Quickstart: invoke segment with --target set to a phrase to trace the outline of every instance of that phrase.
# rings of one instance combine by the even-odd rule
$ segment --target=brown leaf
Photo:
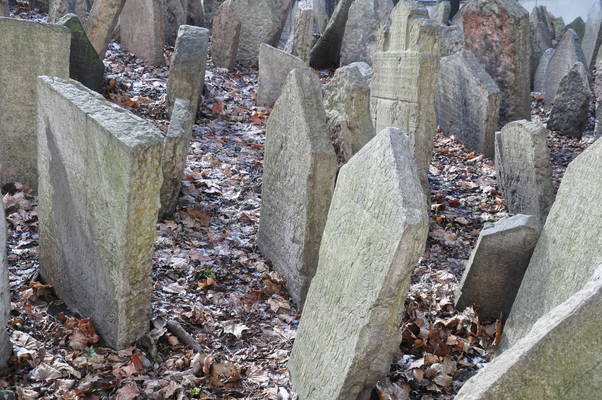
[[[141,394],[135,382],[130,382],[123,386],[122,388],[118,390],[116,400],[133,400],[135,399]]]

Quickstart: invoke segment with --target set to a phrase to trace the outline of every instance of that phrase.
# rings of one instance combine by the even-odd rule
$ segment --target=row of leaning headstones
[[[28,184],[38,194],[40,230],[40,273],[71,310],[92,318],[99,333],[110,346],[120,348],[129,345],[148,330],[150,317],[152,256],[157,218],[170,216],[175,210],[204,78],[209,32],[204,28],[182,25],[179,30],[168,79],[168,102],[171,119],[166,135],[148,122],[110,102],[93,90],[102,87],[103,73],[97,62],[100,58],[89,42],[76,15],[67,15],[55,25],[0,17],[0,51],[3,55],[3,67],[0,72],[0,94],[4,99],[0,105],[0,185],[17,181]],[[4,217],[0,221],[1,274],[0,278],[1,326],[5,327],[10,306],[6,259],[6,225]],[[0,362],[5,364],[11,348],[4,327],[0,332]],[[82,76],[94,76],[88,82]],[[88,87],[74,79],[81,79]]]
[[[366,398],[376,380],[386,375],[391,357],[407,283],[400,275],[407,277],[424,246],[421,228],[411,229],[397,222],[393,231],[379,218],[395,213],[386,204],[387,195],[375,196],[379,184],[396,194],[371,167],[394,168],[379,151],[385,142],[394,147],[392,137],[402,135],[405,151],[412,155],[423,194],[427,191],[426,176],[437,114],[441,125],[442,93],[449,98],[445,110],[458,127],[468,125],[474,134],[463,139],[479,141],[473,148],[496,160],[498,180],[512,213],[519,214],[483,231],[469,263],[456,302],[458,307],[478,306],[483,320],[509,316],[515,296],[530,290],[538,271],[531,276],[526,272],[534,248],[542,248],[541,254],[547,254],[542,241],[549,229],[541,228],[554,201],[549,152],[546,145],[546,127],[526,120],[530,116],[529,15],[515,0],[471,1],[458,16],[467,37],[466,46],[450,46],[446,27],[427,19],[426,9],[411,2],[400,2],[391,13],[389,26],[384,31],[372,59],[374,72],[367,63],[355,63],[338,69],[322,100],[317,82],[304,60],[265,44],[260,47],[258,103],[267,106],[277,102],[268,121],[261,219],[257,242],[261,251],[286,278],[290,295],[304,313],[289,365],[293,384],[301,399],[326,398]],[[556,325],[547,325],[549,308],[527,320],[517,305],[508,323],[520,325],[524,335],[540,316],[543,322],[534,325],[533,347],[549,349],[544,339],[557,336]],[[556,369],[552,372],[563,379],[551,386],[553,391],[570,390],[571,371]],[[508,370],[520,376],[522,365],[513,358],[521,349],[512,348],[504,353]],[[557,218],[570,220],[560,195],[551,213],[560,208]],[[551,278],[537,287],[538,292],[552,291],[559,281]],[[386,246],[391,234],[406,258]],[[596,348],[595,336],[578,333],[589,346]],[[576,273],[576,262],[560,264],[566,273]],[[585,176],[567,174],[566,187]],[[335,153],[342,167],[335,184]],[[533,366],[535,376],[545,373],[542,362]],[[581,292],[571,304],[589,304]],[[590,232],[591,224],[575,227],[578,232]],[[565,292],[570,295],[577,292],[584,280]],[[509,123],[497,134],[499,118]],[[399,200],[397,212],[405,213],[405,203]],[[483,29],[488,33],[488,42],[479,41]],[[482,378],[476,377],[469,383],[480,387]],[[600,361],[596,358],[582,363],[593,366]],[[506,338],[506,349],[516,342]],[[599,317],[589,325],[600,327]],[[386,257],[395,255],[399,264]],[[594,300],[598,292],[589,290]]]

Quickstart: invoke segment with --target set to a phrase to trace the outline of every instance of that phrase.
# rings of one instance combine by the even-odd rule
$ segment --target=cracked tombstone
[[[305,400],[330,400],[369,399],[374,385],[388,374],[393,356],[398,350],[400,340],[399,327],[403,313],[403,306],[413,269],[424,251],[428,232],[427,201],[418,178],[410,139],[398,129],[388,128],[379,133],[341,168],[321,244],[318,269],[308,295],[288,366],[294,390]]]
[[[40,272],[45,281],[51,284],[57,294],[72,311],[91,317],[98,332],[111,348],[123,349],[147,333],[151,316],[152,264],[160,189],[162,181],[161,164],[162,136],[158,128],[105,99],[77,82],[70,82],[52,77],[39,77],[38,82],[39,221],[40,227]]]
[[[155,66],[162,66],[166,63],[163,54],[163,48],[165,45],[165,21],[163,13],[165,9],[165,0],[127,0],[120,15],[120,35],[123,46],[138,57]]]

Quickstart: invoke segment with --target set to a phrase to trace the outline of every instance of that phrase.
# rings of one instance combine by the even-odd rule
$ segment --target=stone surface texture
[[[299,307],[303,306],[309,286],[318,266],[318,252],[334,187],[337,167],[335,153],[326,128],[326,117],[323,106],[320,84],[314,72],[308,69],[295,69],[290,72],[280,97],[276,103],[267,123],[262,192],[262,203],[260,223],[258,233],[258,246],[263,255],[271,261],[275,269],[285,277],[287,288],[293,300]]]
[[[126,0],[95,0],[85,26],[88,37],[96,50],[101,57],[104,57],[108,44],[117,24],[121,13],[125,4]]]
[[[570,23],[566,26],[566,30],[571,29],[575,31],[581,41],[583,40],[585,32],[585,22],[581,17],[577,17]]]
[[[457,400],[475,400],[479,399],[498,400],[523,399],[576,399],[591,400],[598,399],[601,376],[599,368],[602,362],[602,342],[599,337],[602,326],[602,267],[598,267],[592,277],[585,276],[589,281],[577,292],[539,318],[531,330],[518,340],[514,346],[499,355],[476,375],[465,383],[455,398]]]
[[[541,227],[540,223],[537,217],[519,214],[484,227],[480,234],[477,242],[468,262],[455,297],[456,307],[460,310],[470,306],[474,306],[482,322],[492,322],[502,318],[507,318],[538,239]]]
[[[455,54],[464,50],[464,35],[463,31],[461,27],[457,25],[453,25],[449,26],[442,26],[442,33],[440,45],[440,56],[444,57]]]
[[[538,65],[536,72],[534,76],[533,87],[533,92],[544,93],[545,91],[545,87],[546,81],[547,71],[550,61],[553,56],[555,52],[555,48],[550,48],[545,50],[540,59]]]
[[[451,9],[451,5],[449,1],[440,1],[430,10],[430,17],[437,22],[444,25],[448,24],[450,17]]]
[[[177,97],[188,101],[194,119],[196,116],[204,82],[209,38],[209,31],[204,28],[187,25],[181,25],[179,29],[175,47],[172,56],[169,71],[169,75],[167,87],[167,101],[170,113]]]
[[[539,123],[522,120],[509,123],[495,136],[495,159],[497,182],[506,202],[509,211],[513,214],[524,214],[537,216],[543,223],[555,199],[555,193],[552,182],[552,168],[550,160],[550,152],[547,146],[548,130]]]
[[[10,12],[8,0],[0,0],[0,17],[6,16],[10,16]]]
[[[164,16],[165,8],[165,0],[127,0],[120,16],[120,32],[121,42],[124,47],[138,57],[155,66],[162,66],[166,63],[163,54],[163,48],[165,45],[165,20]]]
[[[67,79],[69,75],[70,32],[67,28],[60,26],[0,17],[0,99],[0,139],[3,143],[0,147],[0,186],[13,181],[25,183],[35,190],[37,186],[36,92],[36,78],[40,75],[51,75]]]
[[[236,63],[240,38],[242,24],[238,19],[232,4],[234,0],[226,0],[219,8],[213,19],[212,30],[212,60],[216,66],[222,68],[233,69]]]
[[[340,171],[320,250],[319,267],[310,289],[288,366],[294,390],[305,400],[367,400],[376,382],[388,374],[393,354],[397,352],[400,343],[399,326],[403,312],[404,300],[415,265],[424,252],[428,229],[427,204],[419,181],[409,138],[397,129],[390,128],[381,132],[353,157]]]
[[[530,75],[532,80],[533,80],[540,60],[544,52],[549,48],[553,48],[554,32],[550,30],[549,17],[546,8],[543,6],[538,6],[533,8],[530,14],[529,20],[531,40],[531,54]]]
[[[561,81],[569,72],[578,61],[586,65],[579,41],[575,31],[569,30],[565,34],[555,50],[547,66],[544,89],[544,97],[545,103],[549,106],[553,104],[556,95]]]
[[[593,0],[591,8],[588,13],[587,21],[585,27],[585,31],[582,43],[582,46],[585,58],[585,65],[590,69],[594,66],[600,46],[602,43],[602,0]]]
[[[501,94],[497,85],[481,65],[472,52],[465,50],[457,54],[442,58],[438,77],[435,107],[438,125],[445,134],[454,136],[472,150],[485,155],[490,158],[494,158],[494,135],[498,128],[499,110],[501,98]]]
[[[66,15],[72,13],[77,15],[80,19],[85,20],[90,9],[91,9],[93,1],[91,0],[50,0],[48,14],[48,23],[57,23],[57,21]]]
[[[531,104],[530,99],[530,56],[531,50],[529,26],[529,13],[515,0],[474,0],[467,3],[461,10],[465,40],[465,48],[472,51],[483,66],[497,84],[502,94],[500,113],[500,122],[504,124],[513,120],[530,119]]]
[[[375,132],[370,113],[370,82],[372,75],[372,70],[367,63],[357,62],[337,69],[332,79],[327,86],[324,102],[327,118],[327,124],[331,139],[333,140],[339,161],[344,164],[367,143],[374,137]]]
[[[10,316],[9,315],[11,309],[10,290],[7,257],[7,233],[4,206],[0,207],[0,369],[6,368],[8,360],[12,353],[12,345],[9,339],[7,328]]]
[[[85,31],[77,15],[73,14],[68,14],[58,20],[57,24],[64,26],[70,30],[71,34],[71,38],[69,68],[69,76],[85,85],[87,87],[97,92],[101,93],[103,88],[105,67],[103,62],[89,40]]]
[[[565,301],[582,287],[602,260],[602,207],[598,207],[599,195],[602,191],[602,171],[599,167],[602,160],[602,141],[596,141],[568,166],[555,200],[549,214],[505,327],[503,343],[506,347],[514,344],[529,331],[535,321],[556,306]]]
[[[337,4],[333,14],[330,18],[327,25],[319,39],[316,42],[310,53],[310,65],[314,68],[318,69],[339,66],[343,39],[347,23],[349,11],[355,0],[340,0]]]
[[[596,109],[595,132],[595,136],[602,136],[602,53],[598,52],[598,57],[596,63],[596,70],[593,88],[593,94],[596,98]]]
[[[290,72],[294,69],[309,69],[304,61],[297,57],[263,43],[260,49],[259,63],[258,85],[256,101],[258,106],[273,106],[278,98]]]
[[[314,32],[314,10],[311,1],[307,0],[304,2],[299,2],[295,8],[291,23],[292,23],[292,31],[285,47],[285,51],[302,59],[305,63],[309,63],[310,52],[313,45],[314,40],[313,36]]]
[[[151,274],[160,188],[162,183],[161,164],[162,135],[160,131],[150,123],[107,101],[100,95],[76,82],[41,76],[38,80],[39,198],[40,252],[40,273],[71,310],[85,317],[91,317],[97,331],[110,346],[119,349],[126,347],[144,335],[149,329],[152,287]]]

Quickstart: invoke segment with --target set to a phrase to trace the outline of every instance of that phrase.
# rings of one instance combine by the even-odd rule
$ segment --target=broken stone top
[[[412,1],[400,1],[391,13],[391,24],[389,28],[384,30],[378,47],[380,51],[397,51],[412,50],[434,54],[439,54],[439,44],[442,26],[438,23],[430,19],[427,9],[423,6]]]

